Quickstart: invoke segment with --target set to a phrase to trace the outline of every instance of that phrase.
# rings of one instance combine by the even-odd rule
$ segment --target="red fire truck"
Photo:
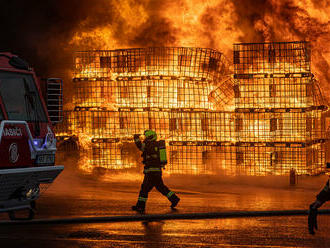
[[[55,164],[56,140],[52,127],[55,123],[60,122],[62,117],[62,80],[53,78],[41,80],[37,78],[35,73],[24,60],[10,53],[0,53],[0,212],[8,212],[10,219],[16,219],[16,212],[19,210],[28,210],[28,215],[27,219],[32,219],[34,215],[35,203],[36,199],[40,196],[42,190],[48,184],[52,183],[65,167]]]

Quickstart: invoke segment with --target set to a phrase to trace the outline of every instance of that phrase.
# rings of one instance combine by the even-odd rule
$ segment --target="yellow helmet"
[[[157,135],[155,131],[151,130],[145,130],[144,134],[147,140],[154,141],[158,140],[157,139]]]

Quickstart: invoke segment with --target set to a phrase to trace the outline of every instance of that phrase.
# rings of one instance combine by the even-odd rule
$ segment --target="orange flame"
[[[312,70],[316,75],[329,100],[330,86],[330,77],[328,72],[330,67],[330,50],[328,46],[330,39],[330,25],[329,20],[330,6],[324,1],[303,0],[285,1],[270,0],[266,1],[242,0],[237,1],[217,0],[203,1],[199,0],[159,1],[155,2],[146,0],[142,1],[123,0],[121,1],[107,2],[108,6],[104,4],[98,8],[109,9],[109,14],[105,18],[110,19],[108,24],[101,22],[97,26],[97,18],[103,17],[89,16],[81,22],[80,28],[75,31],[70,43],[74,47],[82,50],[99,49],[111,49],[156,46],[173,46],[206,47],[222,51],[231,61],[232,55],[232,44],[239,42],[263,42],[278,41],[307,40],[312,43],[313,55],[313,66]]]
[[[313,51],[312,56],[312,70],[316,75],[323,90],[330,93],[330,77],[328,73],[330,62],[330,51],[327,45],[330,39],[329,32],[330,27],[329,20],[330,7],[322,2],[316,3],[312,0],[278,1],[274,0],[262,1],[242,0],[238,1],[218,0],[203,1],[197,0],[182,0],[173,2],[163,1],[156,2],[145,0],[138,3],[131,0],[118,1],[102,7],[111,10],[111,21],[107,24],[89,26],[93,18],[88,17],[75,32],[69,44],[82,50],[99,49],[110,49],[157,46],[174,46],[205,47],[213,48],[223,52],[229,60],[232,60],[232,44],[238,42],[263,42],[301,40],[307,40],[311,42]],[[253,135],[260,135],[260,130],[270,130],[270,123],[262,122],[256,123],[250,122],[245,129]],[[90,68],[83,68],[80,76],[95,77],[105,72],[105,69],[97,70]],[[210,110],[216,110],[212,97],[217,94],[217,85],[209,85],[208,94],[211,105]],[[306,107],[306,101],[293,97],[288,97],[288,105],[293,104],[297,107]],[[114,110],[118,109],[115,103],[108,99],[98,106]],[[283,123],[285,133],[293,124],[288,121]],[[125,73],[114,73],[110,74],[114,78],[120,76],[126,76]],[[144,95],[136,106],[143,106]],[[265,93],[269,90],[270,85],[265,84]],[[297,137],[303,137],[301,133],[297,129]],[[260,107],[268,103],[260,101]],[[130,102],[120,104],[130,106]],[[173,93],[177,94],[177,89],[173,89]],[[329,101],[330,94],[325,94]],[[99,94],[97,91],[92,94]],[[282,66],[286,67],[284,62]],[[267,73],[266,69],[263,73]]]

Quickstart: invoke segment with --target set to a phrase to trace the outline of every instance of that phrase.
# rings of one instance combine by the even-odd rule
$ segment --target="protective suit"
[[[181,199],[163,183],[162,176],[162,169],[166,163],[163,158],[164,151],[164,147],[162,147],[161,142],[157,141],[157,137],[156,133],[152,130],[146,130],[144,133],[146,139],[142,142],[140,139],[140,135],[136,134],[134,136],[134,140],[136,145],[138,149],[142,151],[143,162],[144,166],[144,179],[140,191],[137,203],[132,209],[139,212],[144,212],[146,204],[148,197],[148,193],[155,187],[161,193],[168,198],[171,203],[171,208],[175,208],[180,200]]]

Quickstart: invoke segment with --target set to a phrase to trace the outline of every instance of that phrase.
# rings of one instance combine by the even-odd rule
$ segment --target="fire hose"
[[[270,217],[293,216],[307,216],[310,212],[307,210],[275,210],[273,211],[242,211],[220,212],[191,213],[165,214],[147,214],[124,216],[112,216],[90,217],[61,218],[47,219],[42,219],[12,221],[1,221],[0,226],[17,225],[37,225],[50,224],[54,225],[73,224],[96,223],[105,223],[128,222],[150,221],[171,220],[181,220],[204,219],[214,219],[237,218],[260,217]],[[330,209],[317,210],[319,215],[330,215]]]

